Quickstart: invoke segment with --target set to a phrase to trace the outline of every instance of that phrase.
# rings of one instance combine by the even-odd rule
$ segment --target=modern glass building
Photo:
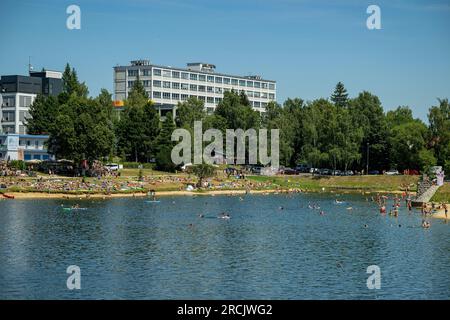
[[[213,112],[218,103],[222,100],[225,92],[233,90],[237,92],[245,92],[254,109],[260,112],[264,112],[268,102],[276,100],[276,81],[263,79],[259,76],[234,76],[215,72],[215,65],[207,63],[188,63],[186,68],[178,68],[151,64],[149,60],[135,60],[128,66],[114,66],[114,90],[116,106],[121,107],[123,100],[127,98],[128,94],[134,83],[138,78],[143,84],[151,99],[156,105],[162,115],[169,111],[175,110],[176,103],[185,101],[190,97],[195,97],[204,101],[207,112]]]

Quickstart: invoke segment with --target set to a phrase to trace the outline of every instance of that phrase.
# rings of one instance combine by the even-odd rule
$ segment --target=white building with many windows
[[[215,66],[207,63],[188,63],[186,68],[176,68],[167,66],[153,65],[147,60],[132,61],[130,66],[114,66],[114,89],[116,106],[121,106],[123,100],[127,98],[128,94],[134,83],[138,78],[143,84],[151,99],[162,113],[175,109],[176,103],[185,101],[190,97],[195,97],[204,101],[206,110],[211,113],[223,98],[224,92],[233,90],[237,92],[245,92],[254,109],[263,113],[268,103],[276,100],[276,81],[263,79],[259,76],[234,76],[215,72]]]

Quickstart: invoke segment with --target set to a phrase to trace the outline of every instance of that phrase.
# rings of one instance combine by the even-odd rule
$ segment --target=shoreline
[[[12,200],[16,199],[20,200],[33,199],[77,199],[81,200],[86,199],[109,199],[118,198],[141,197],[147,196],[147,192],[142,192],[138,191],[134,192],[105,194],[103,193],[82,193],[78,194],[64,193],[30,192],[6,192],[4,194],[12,197],[13,195],[14,199],[8,199],[4,197],[0,198],[4,200]],[[336,194],[356,194],[367,195],[380,193],[381,194],[400,194],[404,191],[366,190],[355,190],[343,189],[345,190],[331,189],[326,191],[320,190],[306,190],[299,191],[296,189],[259,189],[257,190],[250,190],[248,194],[277,194],[282,193],[286,194],[291,193],[313,193]],[[156,196],[196,196],[235,195],[240,195],[247,194],[246,189],[237,189],[233,190],[214,190],[192,191],[183,190],[161,191],[156,191]],[[413,191],[411,194],[415,194]]]

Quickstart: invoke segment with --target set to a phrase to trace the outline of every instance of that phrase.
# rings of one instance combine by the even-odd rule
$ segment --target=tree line
[[[67,64],[63,76],[63,92],[56,97],[38,96],[30,108],[31,118],[26,121],[29,134],[49,134],[48,151],[60,159],[69,159],[78,162],[85,159],[89,161],[119,158],[123,161],[146,162],[155,161],[157,168],[166,171],[176,170],[169,155],[175,143],[170,140],[174,128],[184,128],[193,132],[194,121],[203,121],[203,130],[214,128],[224,131],[228,129],[280,129],[280,164],[291,167],[301,163],[316,167],[346,170],[365,170],[369,159],[369,170],[407,169],[424,171],[431,166],[441,165],[450,173],[450,105],[448,99],[438,99],[438,104],[429,108],[427,124],[414,116],[409,106],[400,106],[394,110],[385,112],[378,97],[365,90],[353,98],[349,97],[343,84],[339,81],[329,98],[320,98],[309,102],[299,98],[288,99],[281,105],[275,102],[269,102],[264,113],[255,112],[244,92],[228,91],[211,115],[206,112],[203,101],[193,97],[177,105],[175,120],[169,112],[162,122],[141,81],[135,81],[120,113],[115,112],[111,94],[103,88],[97,97],[88,97],[88,87],[78,80],[76,71]]]

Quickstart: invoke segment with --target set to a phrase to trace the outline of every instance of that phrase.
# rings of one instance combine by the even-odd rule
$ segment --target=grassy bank
[[[298,188],[305,189],[309,191],[321,191],[324,187],[326,191],[336,190],[351,191],[355,192],[359,191],[374,192],[379,191],[396,192],[405,190],[405,186],[409,186],[410,191],[416,192],[416,187],[419,177],[417,176],[331,176],[318,177],[304,176],[292,176],[276,177],[254,176],[248,177],[250,181],[268,183],[272,184],[274,187],[287,188]]]
[[[450,182],[446,182],[442,187],[441,186],[431,200],[433,202],[438,202],[442,203],[442,202],[446,203],[450,203]]]

